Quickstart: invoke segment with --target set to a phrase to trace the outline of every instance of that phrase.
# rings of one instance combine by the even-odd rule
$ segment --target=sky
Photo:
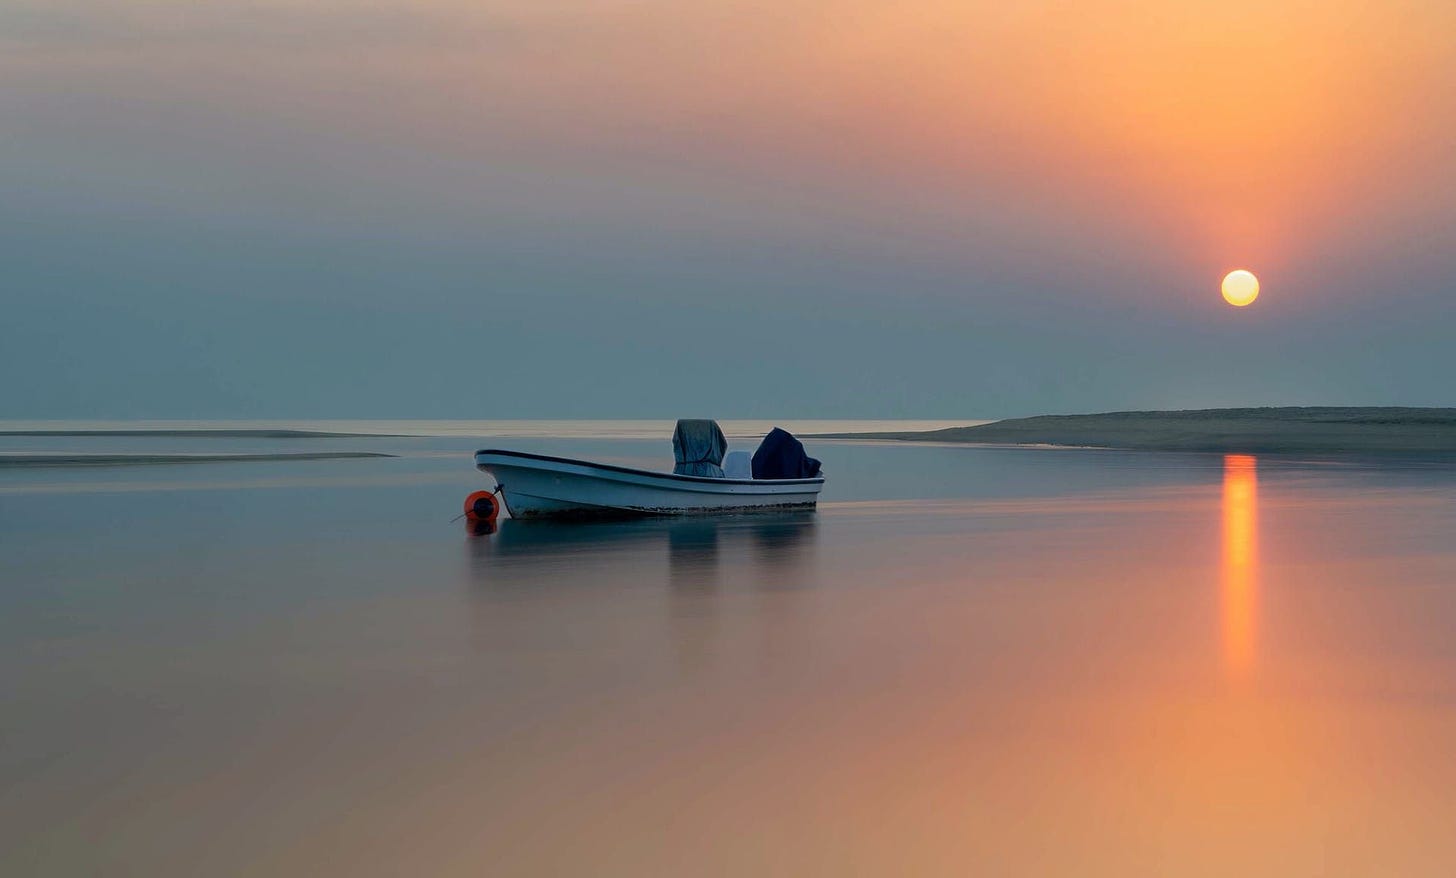
[[[1239,405],[1456,405],[1456,6],[1446,2],[1100,2],[785,0],[0,0],[0,375],[0,418],[1006,417],[1039,413]],[[1219,279],[1235,267],[1254,270],[1263,285],[1258,302],[1237,310],[1219,298]]]

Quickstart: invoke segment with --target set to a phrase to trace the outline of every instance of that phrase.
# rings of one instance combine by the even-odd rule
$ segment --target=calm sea
[[[508,521],[479,537],[457,516],[463,496],[490,483],[469,458],[477,447],[503,447],[669,469],[671,422],[332,422],[0,423],[0,430],[322,430],[368,437],[0,436],[0,457],[376,451],[395,457],[109,466],[0,466],[0,874],[211,875],[1446,875],[1456,868],[1456,759],[1456,471],[1446,465],[807,440],[829,477],[818,512],[786,516],[569,525]],[[950,423],[788,422],[797,433],[934,428]],[[769,424],[724,422],[733,447],[750,450]]]

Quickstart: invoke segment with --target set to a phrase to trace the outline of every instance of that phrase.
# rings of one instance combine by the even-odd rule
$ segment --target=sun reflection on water
[[[1231,454],[1225,456],[1222,504],[1223,519],[1221,581],[1223,612],[1223,638],[1225,663],[1232,676],[1243,676],[1250,672],[1254,665],[1256,645],[1258,578],[1258,500],[1257,459],[1250,455]]]

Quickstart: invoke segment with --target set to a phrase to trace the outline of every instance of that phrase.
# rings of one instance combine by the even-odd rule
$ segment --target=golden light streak
[[[1242,676],[1251,671],[1254,666],[1256,647],[1258,581],[1258,490],[1256,457],[1249,455],[1230,454],[1225,456],[1222,507],[1223,518],[1221,579],[1223,642],[1226,666],[1232,675]]]

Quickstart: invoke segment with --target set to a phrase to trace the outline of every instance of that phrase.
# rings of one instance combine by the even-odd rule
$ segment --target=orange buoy
[[[467,519],[474,521],[494,521],[499,515],[500,505],[494,493],[489,491],[478,491],[469,495],[464,502],[464,514]]]

